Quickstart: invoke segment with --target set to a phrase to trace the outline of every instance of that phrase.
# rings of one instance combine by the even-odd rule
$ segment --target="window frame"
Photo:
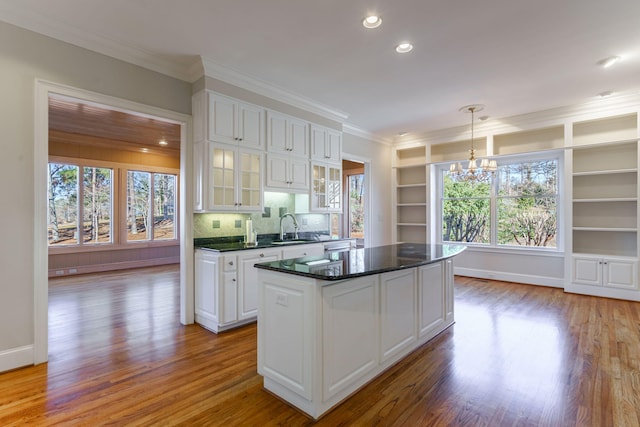
[[[565,234],[564,219],[565,212],[564,171],[564,150],[552,150],[532,153],[495,157],[491,157],[498,160],[498,171],[502,165],[510,164],[527,163],[538,161],[555,160],[557,164],[557,190],[556,209],[557,220],[556,247],[530,246],[525,246],[498,244],[498,201],[500,197],[498,193],[498,186],[499,172],[496,172],[496,177],[492,180],[490,190],[490,243],[456,242],[443,241],[443,226],[444,174],[448,172],[451,164],[459,163],[459,160],[439,163],[435,164],[435,194],[432,200],[435,210],[435,233],[436,241],[441,244],[448,244],[452,243],[465,245],[471,248],[510,252],[517,251],[529,251],[551,253],[559,253],[564,252],[564,238]]]
[[[133,248],[172,246],[179,244],[180,240],[179,214],[180,210],[180,171],[174,168],[97,160],[65,157],[65,156],[48,156],[47,167],[49,163],[67,164],[82,167],[95,167],[112,169],[112,242],[86,245],[78,244],[54,246],[47,244],[49,254],[60,254],[105,251],[129,250]],[[126,205],[127,201],[126,182],[128,170],[135,171],[175,175],[175,199],[174,212],[175,238],[154,240],[127,241],[126,234]],[[153,230],[150,236],[153,237]]]

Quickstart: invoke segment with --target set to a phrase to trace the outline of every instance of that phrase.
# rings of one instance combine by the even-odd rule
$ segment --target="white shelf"
[[[637,232],[637,228],[612,227],[573,227],[574,232],[575,231],[584,231],[605,232]]]
[[[591,198],[577,199],[573,199],[574,204],[575,203],[600,203],[621,202],[637,202],[639,198],[628,197],[630,198],[626,198],[622,197],[624,198]]]
[[[579,176],[591,176],[602,175],[623,174],[632,173],[634,174],[638,172],[638,168],[628,168],[624,169],[618,169],[602,170],[598,170],[578,172],[574,172],[573,175],[574,177]]]
[[[397,206],[400,207],[423,207],[427,205],[427,203],[398,203]]]
[[[398,226],[414,226],[425,227],[428,225],[425,223],[397,223]]]
[[[426,183],[415,183],[411,184],[399,184],[395,187],[400,188],[411,188],[422,187],[426,187]]]

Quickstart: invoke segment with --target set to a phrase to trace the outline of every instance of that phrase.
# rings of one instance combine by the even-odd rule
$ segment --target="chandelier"
[[[479,168],[475,157],[474,140],[474,114],[484,109],[483,105],[476,104],[462,107],[459,111],[471,113],[471,147],[469,151],[470,155],[468,165],[465,170],[460,162],[456,163],[450,165],[449,173],[452,178],[457,181],[482,182],[487,182],[494,177],[497,169],[497,162],[486,158],[481,160]]]

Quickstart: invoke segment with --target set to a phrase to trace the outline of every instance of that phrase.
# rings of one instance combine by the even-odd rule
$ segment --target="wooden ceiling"
[[[55,135],[56,140],[60,140],[60,135],[66,135],[67,143],[78,145],[85,145],[109,147],[117,150],[150,153],[180,158],[180,125],[139,115],[113,110],[65,98],[49,97],[49,130],[50,136]],[[168,145],[163,146],[158,143],[162,140],[166,141]]]

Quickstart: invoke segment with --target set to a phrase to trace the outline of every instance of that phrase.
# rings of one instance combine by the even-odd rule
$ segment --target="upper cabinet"
[[[264,149],[265,131],[265,109],[254,105],[207,91],[203,91],[193,96],[194,137],[195,141],[207,140],[211,142],[224,143],[237,145],[247,148]]]
[[[272,153],[289,154],[300,157],[309,158],[309,123],[305,121],[279,113],[271,111],[267,111],[267,151]]]
[[[342,143],[342,133],[335,130],[312,124],[310,132],[311,136],[311,156],[312,160],[317,160],[339,164],[341,163]]]

